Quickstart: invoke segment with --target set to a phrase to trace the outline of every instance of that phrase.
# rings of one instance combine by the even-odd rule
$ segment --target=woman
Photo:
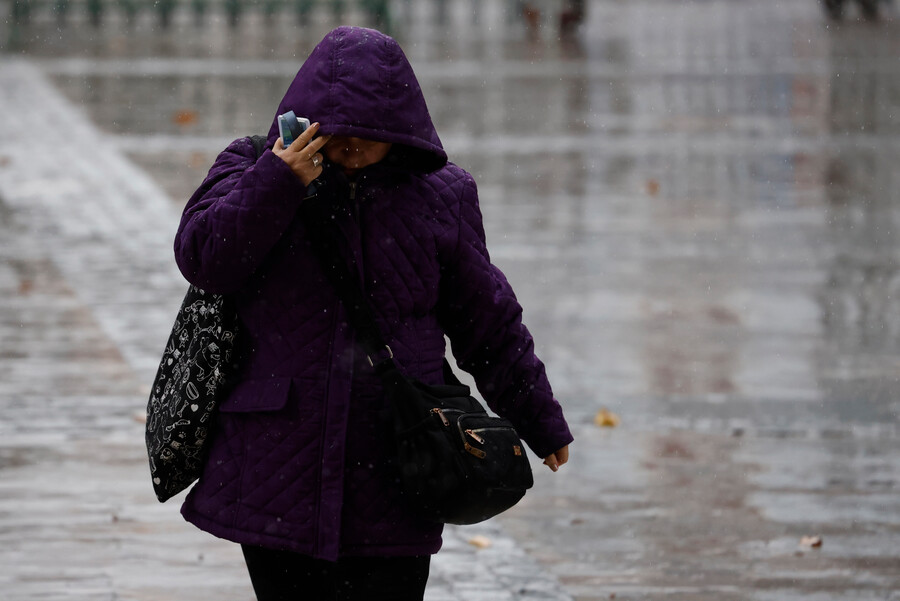
[[[203,475],[188,496],[181,511],[188,521],[215,535],[241,543],[258,599],[422,599],[430,558],[440,548],[442,525],[413,517],[399,495],[383,437],[387,404],[378,378],[354,338],[345,311],[310,245],[304,203],[328,203],[344,254],[355,259],[362,283],[397,362],[407,374],[430,384],[442,383],[446,333],[459,366],[472,374],[490,407],[511,420],[530,448],[554,471],[567,461],[571,435],[521,319],[521,309],[503,274],[489,262],[474,181],[468,173],[448,162],[410,64],[395,41],[373,30],[340,27],[327,35],[302,66],[280,104],[277,115],[291,110],[315,123],[286,149],[273,122],[265,150],[258,158],[250,139],[237,139],[219,157],[185,209],[175,243],[176,260],[184,276],[196,286],[234,298],[240,321],[240,372],[237,384],[220,406],[218,421]]]

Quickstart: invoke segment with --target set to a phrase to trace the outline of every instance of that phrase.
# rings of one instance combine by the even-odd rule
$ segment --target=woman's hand
[[[558,469],[568,461],[569,455],[568,444],[544,459],[543,463],[549,467],[554,472],[558,471]]]
[[[284,147],[282,137],[277,139],[273,148],[273,153],[285,162],[303,183],[307,186],[322,173],[323,155],[318,152],[330,138],[330,136],[323,136],[312,140],[319,127],[319,123],[315,122],[308,128],[288,147]]]

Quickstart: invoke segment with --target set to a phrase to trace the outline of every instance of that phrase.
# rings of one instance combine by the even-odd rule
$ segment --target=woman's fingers
[[[565,465],[568,461],[569,457],[569,449],[567,444],[566,446],[557,451],[555,454],[559,466]]]
[[[290,152],[299,154],[302,160],[309,160],[330,140],[331,136],[321,136],[317,138],[313,138],[319,130],[320,124],[317,122],[311,125],[299,136],[296,138],[288,148]]]
[[[330,136],[323,136],[313,139],[319,129],[319,122],[313,124],[306,130],[289,146],[285,149],[282,138],[277,139],[272,151],[282,159],[301,180],[307,186],[322,173],[324,158],[318,151],[329,141]]]
[[[307,146],[314,137],[320,126],[318,122],[312,124],[302,133],[295,139],[289,147],[294,152],[299,152]]]
[[[568,445],[567,445],[545,458],[543,462],[546,465],[554,472],[558,471],[558,469],[568,461],[569,456]]]
[[[559,468],[555,455],[551,455],[544,459],[543,463],[549,467],[555,473]]]
[[[310,153],[310,157],[315,154],[330,140],[331,136],[321,136],[314,139],[306,146],[305,150]]]

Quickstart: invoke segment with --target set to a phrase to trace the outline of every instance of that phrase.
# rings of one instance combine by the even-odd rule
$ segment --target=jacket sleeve
[[[472,374],[479,390],[491,409],[512,422],[520,435],[541,459],[570,443],[573,439],[560,406],[553,396],[544,366],[535,354],[532,336],[522,321],[522,309],[506,277],[490,260],[474,181],[468,176],[461,195],[458,233],[454,249],[442,264],[441,290],[438,311],[440,321],[451,342],[453,352],[460,368]]]
[[[217,158],[204,181],[186,205],[174,243],[176,261],[184,277],[191,283],[209,292],[228,293],[237,290],[257,269],[263,260],[289,226],[306,192],[306,188],[286,164],[268,149],[258,158],[249,137],[233,141]]]

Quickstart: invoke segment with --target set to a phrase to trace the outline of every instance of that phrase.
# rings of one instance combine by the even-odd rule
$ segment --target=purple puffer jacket
[[[355,340],[344,311],[308,243],[306,227],[299,210],[304,202],[318,202],[284,162],[267,149],[258,160],[249,139],[238,139],[223,151],[186,207],[175,242],[176,261],[185,277],[196,286],[234,297],[242,329],[239,344],[241,369],[236,387],[222,403],[205,470],[182,506],[184,518],[206,531],[235,542],[291,550],[330,561],[343,556],[427,555],[440,549],[442,526],[412,517],[400,497],[388,455],[388,407],[378,379]],[[397,361],[407,374],[429,383],[441,383],[446,332],[460,367],[471,373],[492,409],[511,420],[534,453],[544,458],[573,440],[521,317],[521,309],[503,274],[491,264],[485,243],[475,184],[469,174],[447,161],[412,69],[396,42],[372,29],[340,28],[327,35],[302,66],[279,107],[320,122],[322,132],[394,143],[388,158],[358,172],[354,201],[346,191],[339,200],[348,209],[336,215],[345,254],[356,256],[362,281]],[[274,122],[268,138],[269,150],[278,136]]]

